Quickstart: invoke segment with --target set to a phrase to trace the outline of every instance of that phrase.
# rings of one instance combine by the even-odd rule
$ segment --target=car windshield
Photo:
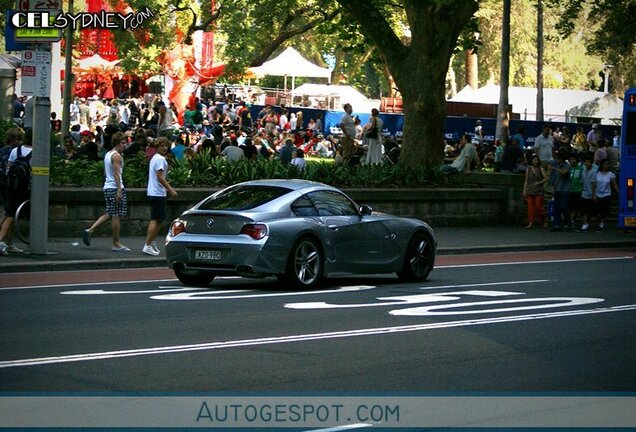
[[[273,200],[291,191],[291,189],[276,186],[256,185],[247,185],[243,186],[237,186],[223,191],[208,198],[199,208],[203,210],[218,210],[241,211],[255,208]]]

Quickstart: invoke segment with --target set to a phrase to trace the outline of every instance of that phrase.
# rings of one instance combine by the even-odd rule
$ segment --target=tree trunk
[[[476,53],[473,49],[465,50],[465,65],[466,83],[473,89],[478,89],[478,58]]]
[[[504,7],[503,14],[502,37],[502,48],[500,74],[500,96],[497,115],[496,138],[501,140],[502,142],[507,143],[509,138],[509,112],[508,108],[509,102],[508,94],[509,86],[510,56],[510,28],[511,0],[503,0]]]
[[[438,167],[442,160],[446,114],[445,102],[446,77],[451,55],[456,45],[458,36],[478,7],[477,0],[455,0],[451,2],[443,0],[403,0],[404,9],[411,29],[411,43],[407,47],[394,32],[381,11],[371,2],[364,0],[338,0],[343,7],[357,22],[366,38],[377,47],[379,54],[390,71],[403,98],[404,117],[403,140],[400,165]]]
[[[386,65],[384,65],[383,68],[383,73],[384,73],[388,88],[388,92],[386,96],[386,97],[393,98],[397,97],[396,86],[395,81],[390,71]]]
[[[542,0],[538,0],[537,3],[537,90],[536,113],[536,121],[544,121],[543,96],[543,63],[544,49],[543,26],[543,5]]]

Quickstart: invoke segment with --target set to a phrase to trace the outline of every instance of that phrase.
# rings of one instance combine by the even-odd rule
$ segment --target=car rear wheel
[[[428,234],[421,232],[417,232],[410,240],[406,253],[402,270],[398,274],[401,280],[412,282],[420,282],[426,280],[434,265],[435,255],[432,240]]]
[[[186,285],[202,287],[209,285],[214,279],[215,275],[208,273],[191,270],[184,270],[180,268],[175,267],[174,270],[176,276],[180,282]]]
[[[292,288],[299,289],[311,289],[317,286],[322,276],[323,268],[323,255],[320,247],[317,241],[309,237],[305,237],[298,240],[292,248],[288,261],[285,274],[282,278],[283,282]]]

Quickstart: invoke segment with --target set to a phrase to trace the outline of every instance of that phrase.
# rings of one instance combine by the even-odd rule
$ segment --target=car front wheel
[[[402,270],[397,274],[402,280],[410,282],[420,282],[426,280],[434,265],[435,258],[435,254],[432,240],[429,235],[418,231],[411,239],[408,246],[405,257]]]
[[[285,274],[282,278],[282,281],[291,287],[297,289],[311,289],[317,286],[322,276],[323,268],[323,257],[321,249],[316,240],[306,237],[298,240],[292,248],[288,261]]]
[[[185,270],[175,267],[174,270],[176,276],[180,282],[186,285],[193,286],[203,287],[208,285],[212,282],[215,277],[215,275],[203,272],[196,271],[190,270]]]

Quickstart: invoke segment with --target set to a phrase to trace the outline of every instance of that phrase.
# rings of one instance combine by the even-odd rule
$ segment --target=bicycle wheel
[[[30,200],[26,200],[18,206],[15,216],[14,223],[14,231],[22,242],[28,245],[30,240],[29,235],[30,209]]]

